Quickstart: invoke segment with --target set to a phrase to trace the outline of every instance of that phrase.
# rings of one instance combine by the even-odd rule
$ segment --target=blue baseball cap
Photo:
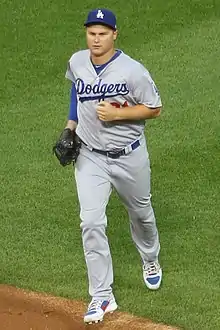
[[[84,26],[90,26],[88,25],[98,24],[105,25],[115,30],[117,29],[116,24],[116,18],[115,14],[111,11],[107,9],[102,8],[100,9],[96,9],[89,12],[86,22],[85,21]]]

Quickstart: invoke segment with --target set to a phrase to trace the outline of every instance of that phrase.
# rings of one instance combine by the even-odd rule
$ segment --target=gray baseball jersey
[[[145,121],[137,121],[133,122],[129,121],[105,122],[100,121],[96,113],[97,104],[102,100],[107,101],[118,107],[133,106],[139,104],[143,104],[150,108],[160,107],[162,105],[160,96],[154,82],[147,69],[141,64],[122,52],[116,59],[111,62],[98,74],[96,72],[91,62],[89,50],[82,50],[72,55],[69,61],[66,77],[75,83],[78,100],[78,124],[76,132],[81,139],[88,145],[93,148],[105,150],[115,149],[124,147],[140,137],[144,129]]]

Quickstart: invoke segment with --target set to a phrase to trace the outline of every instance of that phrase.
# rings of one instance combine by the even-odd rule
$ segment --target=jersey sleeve
[[[65,78],[69,79],[71,82],[75,83],[76,80],[73,73],[71,69],[71,61],[72,57],[68,62],[67,64],[67,68],[65,76]]]
[[[150,74],[146,68],[140,64],[133,72],[131,79],[130,88],[132,96],[136,104],[141,104],[145,105],[150,108],[154,108],[161,107],[162,103],[160,95],[158,89],[155,84]]]

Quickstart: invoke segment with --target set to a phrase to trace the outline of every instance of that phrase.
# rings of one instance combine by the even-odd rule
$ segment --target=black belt
[[[92,148],[88,148],[92,151],[106,156],[111,158],[116,159],[123,155],[125,155],[129,153],[134,150],[140,146],[140,142],[141,141],[137,140],[130,145],[121,150],[117,151],[117,150],[106,151],[98,149]],[[85,142],[81,140],[81,141],[84,145],[88,147],[88,146]]]

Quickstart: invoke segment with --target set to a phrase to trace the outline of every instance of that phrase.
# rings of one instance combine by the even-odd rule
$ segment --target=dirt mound
[[[3,330],[81,330],[85,329],[120,330],[174,330],[174,328],[160,324],[155,324],[148,320],[135,317],[126,313],[116,312],[106,316],[103,322],[96,325],[84,325],[82,317],[86,308],[86,304],[82,302],[55,297],[44,294],[40,294],[23,290],[8,286],[0,285],[0,329]]]

